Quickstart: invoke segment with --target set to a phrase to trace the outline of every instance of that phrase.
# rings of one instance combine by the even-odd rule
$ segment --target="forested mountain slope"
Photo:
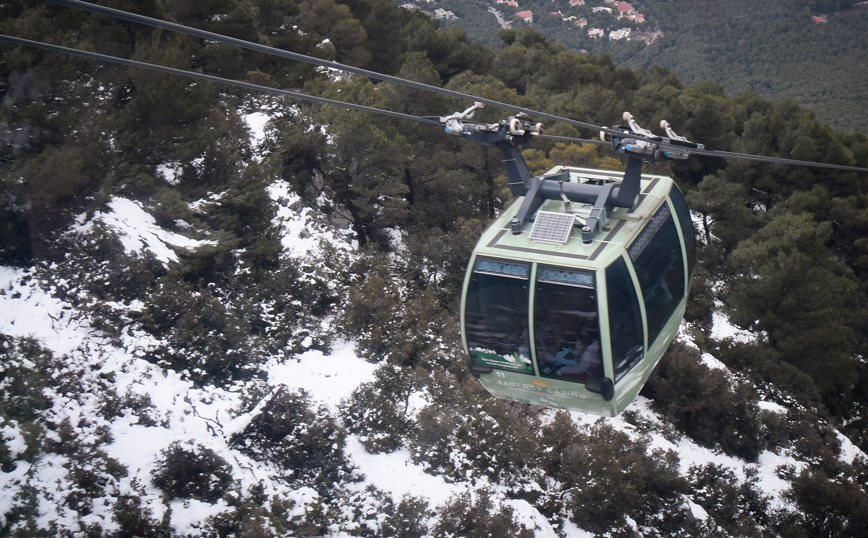
[[[561,43],[570,50],[609,54],[618,65],[650,67],[656,64],[672,69],[683,82],[694,83],[709,80],[720,83],[729,96],[751,91],[767,99],[788,97],[817,113],[820,120],[843,132],[868,131],[868,98],[863,90],[868,77],[868,64],[864,60],[868,51],[868,4],[857,0],[835,1],[772,0],[761,2],[745,0],[725,1],[659,0],[637,1],[628,3],[642,18],[641,22],[618,16],[618,8],[601,0],[590,0],[579,5],[572,5],[566,0],[521,0],[515,8],[504,3],[494,6],[515,29],[530,24],[551,41]],[[454,12],[457,17],[444,23],[465,29],[472,38],[497,47],[499,26],[486,3],[481,1],[438,0],[432,3],[419,1],[417,5],[429,10],[441,7]],[[611,40],[611,32],[623,28],[631,29],[632,35],[622,39]],[[515,14],[531,10],[534,19],[529,24]],[[603,37],[595,38],[587,33],[594,28],[604,30]],[[586,26],[576,27],[577,17],[587,20]],[[612,12],[593,10],[608,7]]]
[[[14,536],[633,536],[856,536],[868,534],[866,406],[868,402],[868,185],[863,174],[701,158],[647,168],[677,178],[695,214],[699,251],[692,299],[679,341],[667,353],[637,403],[615,420],[603,420],[495,400],[465,371],[456,312],[466,263],[480,230],[510,202],[499,151],[447,135],[438,127],[239,90],[2,43],[0,136],[0,534]],[[647,126],[666,118],[677,132],[719,149],[868,167],[868,137],[834,131],[790,99],[767,101],[751,93],[728,98],[718,83],[685,84],[666,68],[618,68],[610,56],[572,53],[529,28],[505,32],[497,50],[385,0],[157,0],[144,3],[110,2],[115,7],[597,124],[616,124],[625,109]],[[14,0],[0,5],[2,33],[416,114],[446,115],[468,104],[46,3]],[[618,155],[600,147],[540,141],[524,154],[537,173],[559,164],[618,167]],[[591,136],[562,125],[548,125],[550,134]],[[482,120],[500,120],[501,111],[484,109]],[[740,330],[722,330],[728,317]]]
[[[868,62],[864,61],[868,48],[868,4],[854,0],[840,2],[779,0],[765,2],[737,1],[728,2],[661,0],[651,4],[666,35],[631,58],[624,58],[625,65],[649,66],[655,63],[673,69],[684,82],[697,82],[708,79],[719,82],[731,96],[748,90],[768,99],[788,97],[815,111],[820,120],[844,132],[868,131],[868,97],[863,89],[868,79]],[[821,16],[825,22],[813,19]]]

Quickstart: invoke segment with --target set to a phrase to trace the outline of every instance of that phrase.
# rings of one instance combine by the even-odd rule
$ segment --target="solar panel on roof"
[[[530,239],[534,241],[553,243],[566,243],[572,230],[574,223],[574,216],[570,214],[541,211],[538,212],[530,234]]]

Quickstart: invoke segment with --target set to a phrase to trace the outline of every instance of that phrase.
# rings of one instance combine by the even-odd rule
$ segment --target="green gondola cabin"
[[[569,201],[567,196],[549,196],[517,226],[517,216],[527,204],[521,196],[485,231],[474,250],[467,270],[461,305],[462,336],[470,370],[490,393],[500,398],[606,416],[616,416],[632,402],[677,333],[686,306],[694,261],[694,233],[686,201],[675,183],[666,176],[641,175],[638,197],[632,207],[614,207],[597,223],[598,233],[588,234],[587,223],[593,219],[594,204]],[[624,172],[559,167],[544,176],[557,178],[561,192],[568,185],[600,188],[622,185]]]

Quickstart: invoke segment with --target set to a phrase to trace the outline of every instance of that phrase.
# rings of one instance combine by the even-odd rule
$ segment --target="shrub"
[[[586,434],[577,429],[566,413],[559,412],[551,423],[543,427],[540,447],[541,465],[558,484],[555,491],[547,492],[550,507],[558,504],[550,499],[557,495],[563,495],[567,501],[561,501],[576,524],[589,531],[599,533],[625,525],[627,515],[640,523],[653,522],[664,508],[671,508],[686,490],[686,485],[678,471],[678,458],[675,453],[658,450],[649,451],[649,440],[645,438],[633,440],[626,434],[600,421]]]
[[[417,418],[418,427],[410,445],[413,460],[424,465],[437,474],[443,474],[453,480],[463,480],[476,476],[486,476],[495,482],[508,482],[532,464],[537,448],[536,440],[539,429],[539,422],[532,407],[525,404],[512,403],[490,397],[476,397],[467,387],[457,388],[450,403],[436,401],[421,411]]]
[[[386,518],[380,526],[379,535],[395,538],[415,538],[427,535],[429,522],[434,513],[428,508],[428,503],[425,499],[405,494],[397,505],[389,504],[384,511]]]
[[[455,495],[437,510],[440,515],[434,529],[434,536],[438,538],[449,538],[453,537],[472,538],[510,537],[521,538],[531,538],[535,535],[533,530],[525,528],[515,520],[513,511],[511,507],[502,507],[498,510],[495,506],[490,491],[483,489],[477,491],[474,500],[469,493]]]
[[[726,453],[754,462],[765,446],[756,404],[757,396],[754,390],[745,383],[740,383],[721,370],[709,368],[700,362],[698,351],[676,342],[668,350],[643,389],[643,394],[651,398],[654,408],[688,436],[701,445],[712,448],[718,446]]]
[[[415,424],[412,418],[408,416],[409,397],[419,384],[413,371],[395,365],[385,364],[376,369],[374,381],[361,384],[342,407],[344,422],[349,432],[357,434],[366,450],[371,453],[392,452],[401,446],[406,438],[411,434]]]
[[[154,519],[152,510],[147,506],[142,506],[140,495],[120,495],[117,500],[112,510],[112,517],[119,527],[115,532],[108,534],[108,538],[121,538],[134,536],[138,538],[171,538],[173,534],[168,519],[169,514],[168,510],[162,522]]]
[[[199,444],[175,442],[161,452],[161,456],[153,473],[153,484],[161,489],[171,498],[192,498],[208,503],[214,503],[222,497],[233,482],[231,466],[214,451]]]
[[[280,387],[243,431],[232,436],[232,443],[246,453],[259,460],[273,462],[286,472],[286,476],[319,490],[329,491],[331,485],[346,475],[348,471],[344,455],[345,432],[328,413],[325,407],[313,409],[309,398],[305,392],[296,393],[288,391],[285,387]]]

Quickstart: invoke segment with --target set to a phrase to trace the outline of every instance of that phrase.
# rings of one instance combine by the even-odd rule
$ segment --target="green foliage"
[[[232,485],[232,470],[230,465],[214,451],[197,443],[175,441],[162,451],[153,473],[153,483],[171,498],[190,498],[213,504],[227,493],[227,489]]]
[[[844,475],[836,477],[830,476],[818,469],[806,468],[794,479],[789,497],[800,506],[800,516],[797,520],[800,527],[806,531],[806,536],[859,536],[868,533],[868,499],[864,484],[857,483]]]
[[[414,461],[421,463],[435,473],[444,475],[453,480],[462,480],[478,476],[486,476],[492,481],[510,483],[532,463],[536,446],[535,438],[539,429],[539,420],[535,410],[526,405],[495,399],[479,393],[479,385],[459,387],[454,385],[444,385],[440,390],[447,390],[448,398],[437,398],[437,389],[429,386],[429,390],[434,392],[433,402],[422,410],[416,418],[417,427],[410,441],[410,451]]]
[[[760,492],[757,483],[759,478],[755,475],[749,475],[745,481],[740,483],[732,471],[719,465],[710,463],[699,467],[691,467],[689,480],[694,502],[702,506],[720,529],[725,530],[730,536],[760,537],[765,535],[761,529],[773,523],[769,511],[768,500]]]
[[[504,507],[497,511],[490,492],[484,489],[477,491],[474,500],[468,492],[452,497],[439,511],[440,517],[434,531],[434,536],[438,538],[446,538],[456,536],[471,538],[486,538],[496,536],[513,536],[517,538],[530,538],[534,535],[533,530],[525,528],[515,521],[513,511],[510,507]]]
[[[336,423],[324,407],[313,409],[307,394],[290,392],[284,387],[280,387],[261,408],[244,430],[232,437],[232,443],[244,452],[259,460],[271,462],[281,469],[287,479],[307,485],[324,493],[331,488],[332,483],[347,475],[348,471],[344,457],[344,440],[347,432]]]
[[[147,506],[142,506],[141,497],[135,494],[119,496],[112,509],[112,518],[119,528],[114,532],[107,535],[113,538],[121,538],[125,536],[134,536],[142,538],[170,538],[173,533],[168,520],[169,512],[167,511],[162,521],[157,521],[154,517],[152,510]],[[200,477],[194,477],[197,481]]]
[[[383,364],[376,370],[374,381],[361,384],[353,393],[343,407],[344,422],[349,433],[356,434],[367,451],[372,453],[391,452],[399,448],[414,426],[414,422],[408,414],[411,394],[418,389],[419,381],[415,372],[392,364]]]
[[[737,273],[728,295],[728,303],[733,321],[739,325],[764,331],[768,336],[770,343],[783,354],[784,359],[814,378],[823,395],[825,403],[841,409],[840,395],[849,393],[859,377],[852,357],[851,316],[858,303],[857,286],[848,270],[835,260],[826,247],[833,231],[830,223],[817,223],[807,214],[781,212],[766,226],[732,252],[729,261]]]
[[[16,461],[33,463],[42,448],[44,431],[40,414],[51,405],[44,391],[47,385],[48,365],[51,355],[33,340],[16,338],[0,334],[0,406],[0,423],[5,431],[0,440],[0,470],[7,472],[14,470]]]
[[[756,406],[757,396],[752,387],[733,378],[722,370],[709,368],[700,362],[698,351],[675,342],[661,360],[643,389],[643,393],[652,399],[655,408],[678,428],[699,444],[710,448],[719,447],[726,453],[754,462],[764,448]]]
[[[550,423],[543,426],[539,450],[540,464],[554,483],[547,488],[545,502],[557,505],[559,496],[565,497],[563,504],[572,521],[584,529],[599,533],[627,524],[624,516],[629,516],[641,524],[651,523],[662,508],[673,503],[686,489],[686,485],[678,473],[678,458],[673,452],[649,451],[649,441],[646,437],[633,440],[626,434],[600,421],[586,432],[579,430],[566,413],[558,412]]]

